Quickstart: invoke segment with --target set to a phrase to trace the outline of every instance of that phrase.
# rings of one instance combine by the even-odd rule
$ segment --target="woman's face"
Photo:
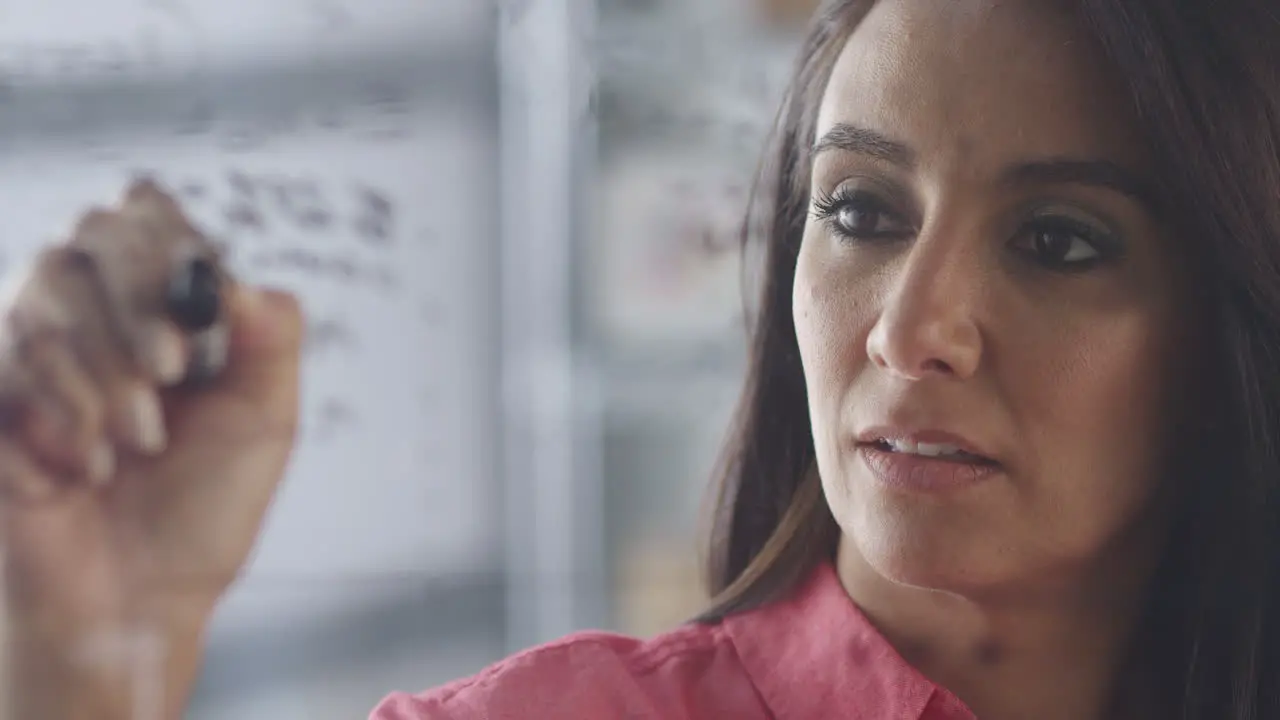
[[[964,592],[1067,582],[1130,547],[1163,475],[1161,467],[1185,338],[1178,268],[1152,208],[1144,146],[1119,87],[1073,20],[1046,2],[881,0],[842,49],[817,120],[810,214],[796,271],[793,304],[820,473],[829,504],[844,534],[842,552],[854,551],[882,576],[901,583]]]

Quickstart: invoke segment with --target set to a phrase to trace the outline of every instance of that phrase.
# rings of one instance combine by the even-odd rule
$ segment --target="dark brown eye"
[[[819,197],[815,202],[815,217],[824,221],[835,234],[853,240],[876,240],[898,237],[908,230],[898,216],[876,197],[866,192],[841,189],[832,196]]]
[[[1060,228],[1045,228],[1034,231],[1033,242],[1035,252],[1042,257],[1053,262],[1062,263],[1078,262],[1092,259],[1099,254],[1087,241],[1079,237],[1076,233]]]
[[[1014,247],[1035,263],[1049,269],[1066,271],[1087,269],[1097,264],[1117,257],[1122,254],[1120,241],[1104,230],[1098,229],[1088,223],[1065,217],[1043,217],[1031,221],[1023,227],[1014,241]]]
[[[859,236],[866,236],[874,234],[880,229],[881,219],[881,211],[875,207],[847,205],[839,209],[836,220],[842,228],[852,235]]]

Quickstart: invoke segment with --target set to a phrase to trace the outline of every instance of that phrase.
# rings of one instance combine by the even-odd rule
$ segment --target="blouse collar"
[[[850,598],[830,563],[823,563],[786,599],[726,618],[725,626],[749,677],[774,715],[782,720],[802,720],[839,717],[848,720],[922,720],[926,718],[968,719],[973,716],[955,696],[926,678],[902,658]]]

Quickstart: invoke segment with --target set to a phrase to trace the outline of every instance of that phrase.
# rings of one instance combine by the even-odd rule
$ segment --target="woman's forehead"
[[[1007,163],[1031,157],[1083,156],[1100,157],[1133,166],[1145,165],[1141,139],[1120,83],[1073,16],[1054,3],[1035,0],[947,0],[941,3],[912,0],[879,0],[849,38],[837,62],[824,96],[816,130],[819,138],[838,124],[865,128],[893,138],[913,148],[922,159],[933,158],[962,164]]]

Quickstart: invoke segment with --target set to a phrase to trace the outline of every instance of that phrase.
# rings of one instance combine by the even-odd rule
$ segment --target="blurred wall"
[[[595,236],[583,259],[590,269],[586,324],[592,353],[601,360],[607,396],[604,477],[609,503],[609,538],[613,551],[615,625],[629,632],[650,633],[669,627],[696,612],[705,600],[698,573],[700,530],[708,480],[739,390],[744,364],[742,261],[737,236],[746,197],[799,40],[805,3],[704,0],[697,2],[604,0],[600,5],[600,158],[593,211]]]

